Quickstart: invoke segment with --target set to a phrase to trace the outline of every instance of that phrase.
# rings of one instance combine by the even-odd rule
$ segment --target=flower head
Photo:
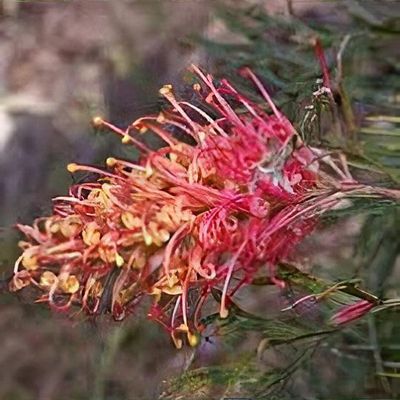
[[[86,171],[98,173],[98,180],[72,185],[68,196],[54,198],[54,215],[36,220],[32,226],[17,225],[26,238],[21,244],[23,252],[15,265],[15,273],[11,288],[16,291],[29,284],[37,287],[41,294],[38,300],[48,302],[54,309],[67,310],[76,305],[86,313],[95,315],[108,310],[117,319],[125,318],[145,295],[155,299],[148,316],[167,328],[178,348],[182,343],[182,335],[186,335],[190,345],[196,343],[196,333],[200,328],[201,310],[214,287],[221,289],[220,315],[225,318],[229,311],[229,298],[243,285],[252,280],[254,274],[264,268],[278,285],[284,285],[273,273],[276,263],[288,257],[295,245],[314,228],[318,216],[329,200],[311,201],[319,184],[318,165],[311,150],[302,143],[292,125],[277,108],[255,75],[249,70],[243,71],[255,84],[267,103],[267,107],[257,105],[238,92],[228,81],[222,80],[217,87],[212,77],[193,67],[199,79],[194,88],[196,94],[207,107],[202,108],[185,101],[177,100],[170,85],[165,86],[159,91],[172,105],[161,114],[139,118],[124,131],[99,118],[95,120],[96,126],[108,127],[122,137],[123,143],[135,145],[143,154],[138,162],[108,158],[106,170],[75,164],[68,165],[69,172]],[[165,146],[157,150],[150,149],[137,136],[151,131],[165,141]],[[213,116],[206,112],[211,106],[214,110]],[[186,134],[187,140],[177,139]]]

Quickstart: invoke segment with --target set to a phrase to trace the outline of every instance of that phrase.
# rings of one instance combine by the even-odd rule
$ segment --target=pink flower
[[[284,285],[274,274],[276,263],[289,257],[296,244],[312,231],[318,220],[317,216],[336,201],[329,198],[330,193],[316,191],[319,181],[318,168],[311,150],[304,146],[290,123],[274,104],[256,76],[249,70],[243,71],[255,84],[270,108],[270,113],[243,96],[225,79],[216,87],[212,77],[193,67],[200,80],[194,88],[201,101],[214,108],[216,117],[211,116],[202,109],[190,103],[177,100],[170,85],[165,86],[159,91],[172,105],[161,114],[140,118],[124,131],[97,117],[94,121],[95,125],[109,128],[122,137],[123,143],[135,145],[143,153],[138,163],[112,158],[107,159],[108,170],[74,164],[68,166],[69,172],[88,171],[99,175],[98,181],[71,186],[68,196],[54,198],[54,215],[39,219],[31,226],[18,226],[27,239],[21,245],[23,253],[16,263],[12,290],[31,284],[41,292],[39,299],[62,311],[76,305],[92,316],[109,310],[116,319],[122,319],[133,310],[144,296],[151,296],[155,301],[148,315],[167,329],[177,346],[182,344],[181,334],[185,334],[190,344],[194,344],[199,330],[202,307],[210,298],[211,289],[215,287],[222,291],[220,315],[227,317],[230,297],[264,268],[278,285]],[[165,143],[165,147],[155,151],[148,148],[135,133],[144,134],[148,131],[158,135]],[[187,136],[185,141],[178,141],[176,131]],[[237,113],[234,107],[239,105],[244,111]]]
[[[353,304],[342,307],[337,313],[332,316],[331,321],[332,325],[341,325],[346,324],[363,316],[369,312],[375,305],[375,304],[369,301],[365,300],[360,300]]]

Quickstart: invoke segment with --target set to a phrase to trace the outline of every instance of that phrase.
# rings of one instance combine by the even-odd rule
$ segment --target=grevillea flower
[[[93,122],[98,126],[109,128],[121,136],[123,143],[135,145],[142,153],[138,162],[107,158],[107,169],[75,164],[68,165],[69,172],[86,171],[98,174],[97,181],[72,185],[67,196],[54,198],[54,215],[37,219],[32,226],[17,225],[26,239],[19,243],[23,251],[15,265],[11,289],[18,290],[29,285],[36,287],[41,294],[37,301],[49,303],[56,310],[69,310],[74,306],[91,315],[109,311],[116,320],[124,319],[144,297],[153,297],[153,303],[148,315],[165,327],[178,347],[183,343],[182,333],[192,345],[196,344],[203,307],[210,298],[212,288],[221,290],[220,315],[226,317],[229,311],[229,300],[240,287],[252,280],[255,274],[265,271],[278,286],[285,284],[275,277],[275,265],[290,256],[292,249],[315,227],[319,214],[336,205],[343,198],[335,189],[335,180],[321,173],[317,160],[323,157],[303,144],[290,122],[277,108],[256,76],[248,68],[242,72],[254,82],[266,102],[266,106],[259,106],[241,94],[225,79],[215,84],[212,77],[192,66],[200,81],[192,87],[204,107],[177,100],[170,85],[165,86],[159,91],[172,105],[160,114],[138,119],[124,131],[97,117]],[[150,149],[137,135],[152,132],[165,141],[165,146],[157,150]],[[338,173],[344,181],[348,176],[329,158],[330,168]],[[214,109],[211,115],[204,110]]]
[[[373,302],[366,300],[360,300],[352,304],[344,306],[336,313],[332,316],[331,321],[332,325],[341,325],[346,324],[359,318],[360,318],[369,312],[375,305]]]

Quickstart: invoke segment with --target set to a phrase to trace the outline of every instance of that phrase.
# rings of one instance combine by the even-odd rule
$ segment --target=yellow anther
[[[121,140],[123,144],[125,144],[129,143],[131,138],[130,137],[129,135],[125,135],[121,138],[123,139]]]
[[[177,285],[171,288],[167,287],[163,287],[162,290],[162,292],[168,294],[168,295],[172,295],[174,296],[179,295],[183,293],[183,290],[181,286],[179,285]]]
[[[69,238],[75,236],[80,233],[82,224],[81,220],[76,216],[71,216],[66,218],[63,222],[52,224],[50,230],[53,233],[60,231],[63,236]]]
[[[199,344],[200,340],[199,335],[195,333],[196,334],[194,334],[189,331],[188,330],[187,335],[188,341],[190,346],[193,347],[197,346]]]
[[[167,242],[170,238],[170,234],[167,230],[163,229],[160,229],[158,233],[161,241],[163,242]]]
[[[143,235],[144,241],[147,246],[149,246],[153,243],[153,239],[151,235],[148,233],[146,229],[143,229]]]
[[[78,280],[75,275],[71,275],[66,278],[67,279],[61,281],[59,285],[60,289],[64,292],[70,294],[76,293],[79,289],[80,285]]]
[[[139,133],[142,134],[146,133],[148,130],[149,129],[145,126],[141,126],[139,129]]]
[[[78,170],[79,166],[75,163],[71,163],[67,165],[67,168],[68,172],[73,173],[74,173]]]
[[[206,133],[204,131],[200,131],[199,130],[198,135],[200,142],[204,143],[203,142],[205,141],[206,137]]]
[[[82,232],[82,238],[84,242],[87,246],[95,245],[99,243],[100,241],[101,236],[100,232],[97,228],[97,224],[89,223]]]
[[[148,178],[152,176],[153,172],[153,170],[150,164],[147,164],[145,168],[145,173],[146,171],[145,177]]]
[[[39,268],[39,267],[36,256],[32,256],[27,255],[22,258],[22,264],[26,270],[35,270]]]
[[[112,157],[108,157],[106,160],[106,162],[107,166],[112,167],[114,167],[116,165],[117,161],[116,159]]]
[[[161,124],[165,122],[165,117],[163,113],[161,111],[157,117],[156,121],[159,123],[161,123]]]
[[[170,94],[172,90],[172,85],[170,84],[166,84],[168,85],[164,85],[159,91],[160,94],[162,95],[166,95]]]
[[[188,333],[189,331],[189,329],[187,325],[185,324],[181,324],[180,326],[176,328],[179,331]]]
[[[201,89],[201,85],[199,83],[195,83],[193,86],[193,90],[198,91],[202,90]]]
[[[50,271],[46,271],[41,275],[40,282],[40,286],[49,288],[55,284],[58,280],[57,276],[52,272]]]
[[[229,312],[226,307],[224,307],[220,309],[220,317],[223,319],[227,318],[229,314]]]
[[[134,216],[134,215],[129,212],[123,212],[121,215],[121,220],[124,226],[129,229],[132,229],[140,227],[142,224],[140,218]]]
[[[50,228],[50,232],[53,234],[57,233],[60,229],[60,224],[58,223],[53,223]]]
[[[179,281],[178,276],[177,278],[176,272],[167,276],[167,284],[169,288],[173,288]]]
[[[170,154],[169,152],[169,157],[171,161],[176,162],[178,157],[176,153],[171,152]]]
[[[100,127],[103,123],[104,122],[102,118],[99,116],[95,116],[92,120],[92,124],[96,127]]]
[[[120,254],[116,253],[115,256],[115,262],[117,266],[118,267],[122,267],[124,263],[124,259],[123,258]]]
[[[179,295],[183,293],[183,291],[182,287],[178,285],[172,288],[168,288],[166,287],[162,289],[162,292],[166,293],[166,294],[175,296]]]
[[[140,219],[136,217],[132,214],[129,212],[126,211],[121,214],[121,220],[125,227],[129,229],[138,228],[141,224],[141,223]]]

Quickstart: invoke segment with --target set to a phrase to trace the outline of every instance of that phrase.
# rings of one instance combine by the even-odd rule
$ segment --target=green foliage
[[[285,386],[289,379],[296,380],[307,371],[311,374],[313,357],[324,351],[324,347],[334,339],[336,343],[349,340],[355,343],[364,343],[366,339],[362,333],[354,329],[343,331],[332,325],[329,318],[332,314],[345,304],[352,304],[358,299],[371,299],[377,301],[376,297],[358,287],[358,281],[330,282],[301,271],[294,266],[285,264],[279,267],[278,276],[290,285],[290,289],[298,293],[313,293],[317,296],[331,291],[330,295],[316,302],[311,301],[311,313],[304,312],[304,306],[310,306],[310,302],[304,301],[272,318],[267,318],[247,312],[235,303],[231,304],[229,317],[222,320],[217,312],[203,319],[204,326],[213,328],[213,337],[222,339],[225,351],[230,353],[228,360],[216,365],[203,366],[189,370],[185,373],[169,382],[160,399],[182,399],[190,397],[196,399],[240,397],[255,399],[286,398],[290,392]],[[254,285],[268,285],[270,282],[264,278],[254,280]],[[271,358],[279,361],[277,365],[270,365]],[[256,340],[248,341],[250,334],[255,335]],[[244,350],[239,346],[245,341]],[[249,351],[252,342],[254,347]],[[214,294],[218,299],[219,293]]]
[[[296,390],[305,386],[312,398],[347,398],[351,396],[396,398],[399,392],[398,383],[400,360],[398,340],[399,326],[395,310],[400,304],[397,299],[385,301],[386,297],[399,295],[399,283],[390,279],[396,270],[396,261],[400,252],[400,209],[394,201],[355,196],[345,207],[333,210],[323,216],[327,226],[355,215],[361,215],[359,234],[354,247],[354,258],[348,262],[353,271],[346,271],[346,276],[355,276],[352,280],[340,281],[340,267],[337,271],[337,281],[331,282],[306,272],[292,265],[279,265],[278,276],[295,295],[293,306],[271,318],[244,311],[239,304],[233,303],[228,319],[220,319],[218,314],[212,314],[203,321],[205,326],[212,326],[220,339],[234,350],[229,359],[220,365],[194,367],[170,383],[160,399],[199,399],[239,397],[255,399],[300,398]],[[218,74],[229,77],[241,90],[252,96],[244,82],[232,72],[243,66],[250,66],[273,94],[278,104],[294,123],[302,138],[311,145],[345,153],[354,178],[369,185],[398,188],[400,181],[400,119],[395,116],[399,109],[400,78],[397,53],[400,28],[396,1],[341,1],[339,17],[327,23],[320,15],[270,15],[261,7],[249,5],[245,2],[220,1],[219,18],[234,35],[229,43],[200,38],[215,64]],[[367,299],[377,305],[376,313],[368,318],[368,324],[362,323],[343,330],[331,325],[330,317],[344,305]],[[315,54],[315,41],[318,37],[324,49],[330,74],[332,96],[323,91],[321,64]],[[275,350],[282,361],[278,368],[262,355]],[[253,285],[264,285],[268,293],[269,278],[261,277],[254,280]],[[334,266],[325,265],[331,276]],[[327,358],[335,361],[326,366]],[[239,345],[247,342],[244,351]],[[329,12],[320,7],[324,16]]]
[[[369,0],[361,2],[351,0],[335,3],[337,7],[341,7],[340,12],[327,23],[324,18],[305,16],[291,14],[286,16],[268,15],[261,6],[249,6],[246,2],[234,3],[220,1],[219,17],[234,35],[230,43],[221,43],[202,38],[202,42],[216,64],[219,72],[235,81],[242,90],[246,88],[245,83],[235,76],[234,71],[243,66],[250,66],[272,91],[277,102],[297,127],[302,137],[310,143],[323,144],[325,148],[342,148],[348,156],[350,164],[362,171],[364,176],[373,172],[375,182],[399,182],[400,151],[398,141],[399,119],[393,116],[399,110],[398,97],[400,88],[398,56],[398,45],[399,25],[396,13],[400,7],[396,2]],[[322,71],[315,54],[315,38],[320,40],[324,49],[330,74],[333,101],[322,90]],[[326,18],[329,10],[339,11],[328,3],[332,7],[325,11],[322,5],[320,10]],[[363,119],[367,113],[369,118]]]
[[[290,374],[291,370],[297,368],[309,352],[307,351],[297,356],[297,358],[289,367],[283,368],[276,368],[269,371],[263,371],[249,356],[240,361],[220,366],[214,366],[206,368],[200,368],[189,372],[182,377],[173,381],[159,399],[166,400],[174,400],[190,398],[194,400],[205,400],[217,398],[234,399],[242,398],[257,399],[282,399],[282,396],[276,397],[271,389],[275,385],[281,382]]]

